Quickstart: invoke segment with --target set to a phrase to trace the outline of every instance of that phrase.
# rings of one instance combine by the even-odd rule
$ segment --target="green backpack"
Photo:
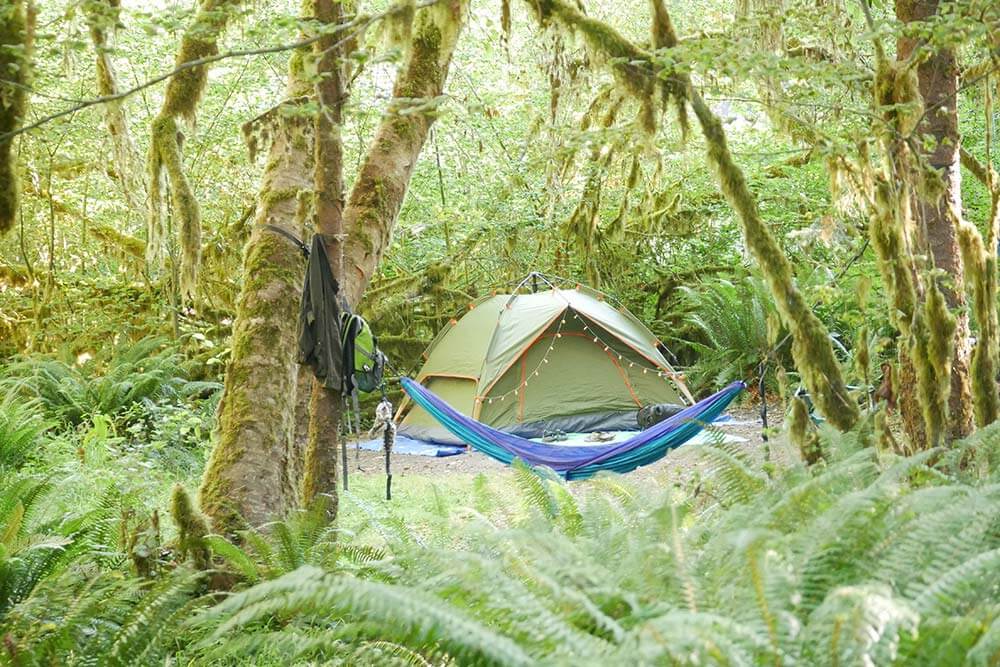
[[[372,392],[382,387],[386,357],[378,346],[378,341],[367,321],[359,315],[343,312],[341,316],[341,333],[345,376],[352,378],[354,387],[363,392]]]

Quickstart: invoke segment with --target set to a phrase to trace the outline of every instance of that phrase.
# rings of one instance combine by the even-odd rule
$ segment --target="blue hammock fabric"
[[[547,466],[569,480],[588,478],[601,471],[625,473],[658,460],[670,450],[689,440],[722,413],[731,402],[747,386],[742,382],[737,382],[624,441],[600,446],[563,446],[540,443],[494,429],[462,414],[420,384],[408,378],[401,378],[402,386],[413,401],[423,408],[455,436],[486,455],[507,464],[518,458],[533,466]]]

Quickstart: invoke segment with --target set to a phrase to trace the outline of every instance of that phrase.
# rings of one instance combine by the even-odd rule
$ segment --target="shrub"
[[[696,351],[697,361],[688,373],[696,390],[705,390],[721,387],[735,380],[747,380],[754,376],[762,359],[771,352],[768,333],[768,318],[777,315],[767,287],[759,277],[747,276],[735,281],[721,279],[702,282],[696,287],[682,287],[689,312],[685,320],[698,334],[680,342]]]
[[[97,414],[113,417],[126,424],[138,421],[159,401],[173,400],[216,390],[218,383],[187,381],[180,355],[161,338],[147,337],[130,346],[116,349],[104,365],[95,360],[81,366],[54,359],[27,359],[11,366],[8,370],[12,376],[21,378],[23,387],[39,399],[46,413],[66,424],[77,426]]]
[[[19,470],[32,456],[47,425],[38,416],[39,404],[37,400],[26,400],[13,392],[8,392],[0,402],[0,470],[8,469]]]

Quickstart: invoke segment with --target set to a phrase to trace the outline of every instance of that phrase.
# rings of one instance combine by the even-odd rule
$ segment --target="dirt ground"
[[[459,474],[509,474],[508,466],[474,450],[464,454],[446,457],[428,457],[394,453],[390,459],[393,477],[420,476],[432,477]],[[697,447],[682,445],[659,461],[630,473],[631,476],[679,482],[695,472],[698,464]],[[745,438],[746,442],[741,444],[753,452],[755,459],[764,460],[765,450],[761,435],[761,424],[758,406],[732,408],[727,412],[732,418],[733,423],[723,423],[712,426],[726,433]],[[352,443],[349,447],[351,467],[357,474],[384,475],[384,453],[355,449]],[[776,438],[771,437],[771,457],[780,461],[792,456],[784,444],[775,442]],[[778,404],[768,409],[769,427],[777,432],[780,428],[783,417]]]

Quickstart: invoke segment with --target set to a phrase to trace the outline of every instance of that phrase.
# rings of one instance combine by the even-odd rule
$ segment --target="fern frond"
[[[119,629],[107,655],[103,657],[104,664],[123,667],[152,662],[150,653],[155,653],[164,637],[176,634],[182,619],[178,613],[187,606],[195,589],[203,575],[199,572],[173,575],[146,592]]]
[[[949,615],[960,615],[967,612],[970,607],[985,603],[995,604],[1000,597],[1000,547],[978,554],[947,571],[939,573],[935,582],[923,590],[914,600],[914,607],[925,617],[937,617]]]
[[[242,577],[251,584],[256,583],[261,579],[260,573],[256,565],[250,557],[244,550],[228,541],[225,537],[218,535],[209,535],[204,538],[205,543],[211,550],[213,554],[223,559],[226,563],[235,568]]]
[[[511,465],[514,475],[514,481],[521,495],[530,509],[536,510],[543,518],[552,521],[558,516],[559,508],[557,501],[546,482],[538,471],[519,459],[515,459]]]
[[[345,577],[328,575],[316,568],[306,566],[275,580],[258,585],[219,604],[203,618],[221,620],[212,637],[218,639],[238,628],[274,616],[321,612],[347,618],[356,617],[377,623],[385,636],[379,638],[418,650],[439,644],[457,659],[483,665],[534,665],[530,656],[514,643],[473,620],[456,608],[436,598],[409,589]],[[352,626],[346,625],[343,634],[348,634]]]
[[[803,651],[803,658],[807,664],[868,664],[873,665],[890,664],[897,653],[900,643],[916,634],[919,615],[906,601],[893,596],[890,588],[879,585],[836,588],[811,614],[804,634],[807,639]]]

